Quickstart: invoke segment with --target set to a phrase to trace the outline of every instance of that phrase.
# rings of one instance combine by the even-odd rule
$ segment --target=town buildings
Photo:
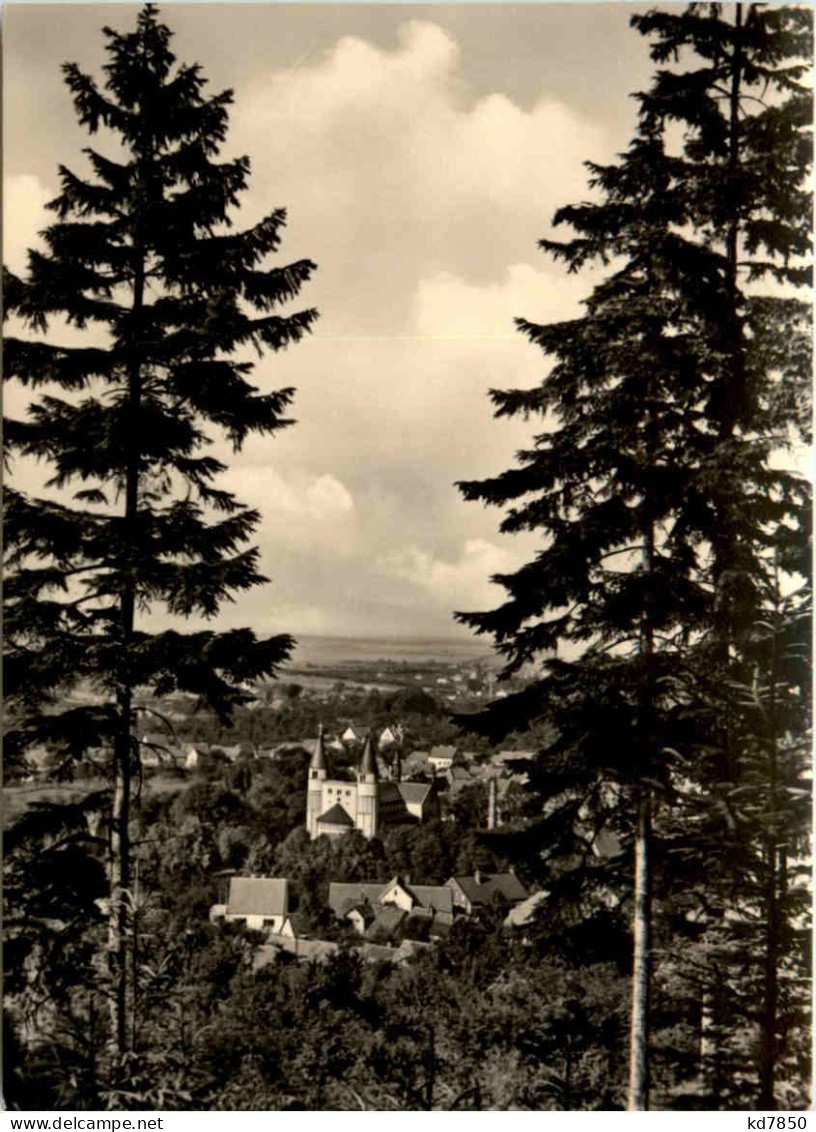
[[[473,876],[453,876],[443,885],[414,884],[409,876],[395,876],[385,882],[329,883],[327,904],[339,922],[351,926],[359,937],[357,947],[364,958],[401,962],[411,954],[446,937],[458,919],[471,917],[497,907],[508,913],[525,908],[533,898],[513,873],[483,874],[477,871]],[[336,941],[317,939],[304,915],[289,912],[289,881],[283,878],[230,877],[226,903],[211,906],[209,919],[215,923],[234,923],[266,934],[259,962],[265,965],[282,949],[302,959],[321,958],[338,950]],[[506,927],[527,922],[532,913],[506,921]],[[546,895],[536,894],[536,906]]]

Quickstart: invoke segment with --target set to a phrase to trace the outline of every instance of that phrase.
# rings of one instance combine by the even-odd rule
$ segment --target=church
[[[328,778],[328,766],[321,726],[309,767],[307,787],[307,830],[313,839],[323,834],[338,836],[357,828],[369,839],[388,828],[401,825],[414,825],[438,816],[439,802],[434,783],[402,782],[398,771],[396,780],[380,781],[376,757],[371,734],[366,739],[355,781],[342,781]]]

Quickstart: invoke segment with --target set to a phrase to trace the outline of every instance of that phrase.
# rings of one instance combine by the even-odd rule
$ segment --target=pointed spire
[[[318,729],[318,735],[314,750],[310,764],[310,769],[322,770],[326,770],[327,766],[324,745],[324,730],[322,722]]]
[[[359,773],[361,777],[373,775],[375,779],[378,777],[376,756],[374,752],[372,737],[372,731],[370,730],[366,738],[365,744],[360,765]]]

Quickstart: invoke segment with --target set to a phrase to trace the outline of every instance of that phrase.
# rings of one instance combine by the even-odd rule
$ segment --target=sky
[[[253,175],[235,224],[244,228],[279,206],[287,208],[288,224],[277,264],[308,256],[319,268],[291,309],[316,306],[321,316],[310,339],[258,363],[253,380],[264,390],[295,385],[294,426],[274,438],[252,439],[236,457],[226,445],[212,449],[231,464],[221,483],[264,515],[256,538],[271,585],[257,588],[223,610],[218,627],[249,625],[261,633],[446,637],[467,633],[453,621],[453,610],[493,609],[504,597],[490,575],[515,570],[536,551],[535,537],[499,535],[500,511],[462,500],[455,481],[486,478],[508,467],[537,430],[535,421],[494,421],[487,390],[534,385],[546,374],[546,360],[513,328],[516,315],[543,323],[577,315],[593,284],[590,275],[570,276],[537,248],[559,206],[588,198],[586,160],[609,162],[633,133],[635,105],[629,95],[647,85],[651,71],[646,42],[627,24],[635,5],[613,4],[166,4],[161,7],[179,61],[201,63],[213,94],[228,86],[236,92],[225,156],[250,155]],[[88,174],[82,150],[91,140],[78,126],[59,68],[67,59],[96,74],[105,59],[101,25],[130,30],[138,8],[127,4],[11,4],[4,8],[4,262],[19,273],[49,218],[42,206],[58,192],[57,165]],[[15,482],[24,490],[41,491],[48,469],[18,465]],[[26,410],[19,391],[5,393],[8,413]],[[78,332],[54,327],[51,340],[74,343]],[[104,152],[103,134],[91,143]]]

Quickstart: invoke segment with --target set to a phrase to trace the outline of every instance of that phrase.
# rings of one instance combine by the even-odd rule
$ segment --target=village
[[[231,877],[224,880],[224,902],[211,906],[210,922],[239,926],[264,936],[254,955],[255,970],[275,961],[282,951],[304,960],[321,960],[337,952],[344,944],[359,953],[364,960],[403,963],[418,952],[447,937],[456,921],[500,908],[507,928],[525,926],[546,896],[545,892],[530,893],[514,873],[482,874],[478,870],[471,876],[453,876],[443,885],[415,884],[410,876],[396,876],[386,882],[329,883],[328,905],[341,927],[347,928],[343,941],[318,939],[307,918],[289,910],[290,890],[287,878],[251,877]]]
[[[321,729],[312,745],[306,796],[306,825],[310,838],[338,838],[358,829],[367,840],[399,826],[409,827],[440,818],[443,806],[465,788],[480,783],[487,785],[486,829],[495,830],[500,820],[500,805],[511,783],[522,784],[527,776],[522,768],[533,752],[499,752],[479,766],[453,746],[435,746],[428,752],[415,750],[403,760],[404,733],[399,725],[386,727],[378,737],[350,726],[338,737],[328,742]],[[534,913],[544,894],[530,892],[512,871],[484,875],[478,868],[471,876],[452,876],[442,885],[416,884],[410,875],[396,876],[386,882],[328,883],[327,907],[347,930],[345,939],[365,958],[400,962],[449,934],[455,919],[501,908],[507,926],[522,926]],[[221,900],[209,910],[212,923],[232,923],[264,935],[255,957],[256,966],[266,965],[282,950],[303,959],[322,958],[338,950],[340,942],[316,938],[309,919],[289,909],[290,889],[288,878],[236,875],[225,869],[220,876]],[[328,778],[331,753],[354,757],[360,751],[356,774]],[[195,747],[187,755],[193,767],[201,754]],[[452,820],[448,804],[445,816]]]

